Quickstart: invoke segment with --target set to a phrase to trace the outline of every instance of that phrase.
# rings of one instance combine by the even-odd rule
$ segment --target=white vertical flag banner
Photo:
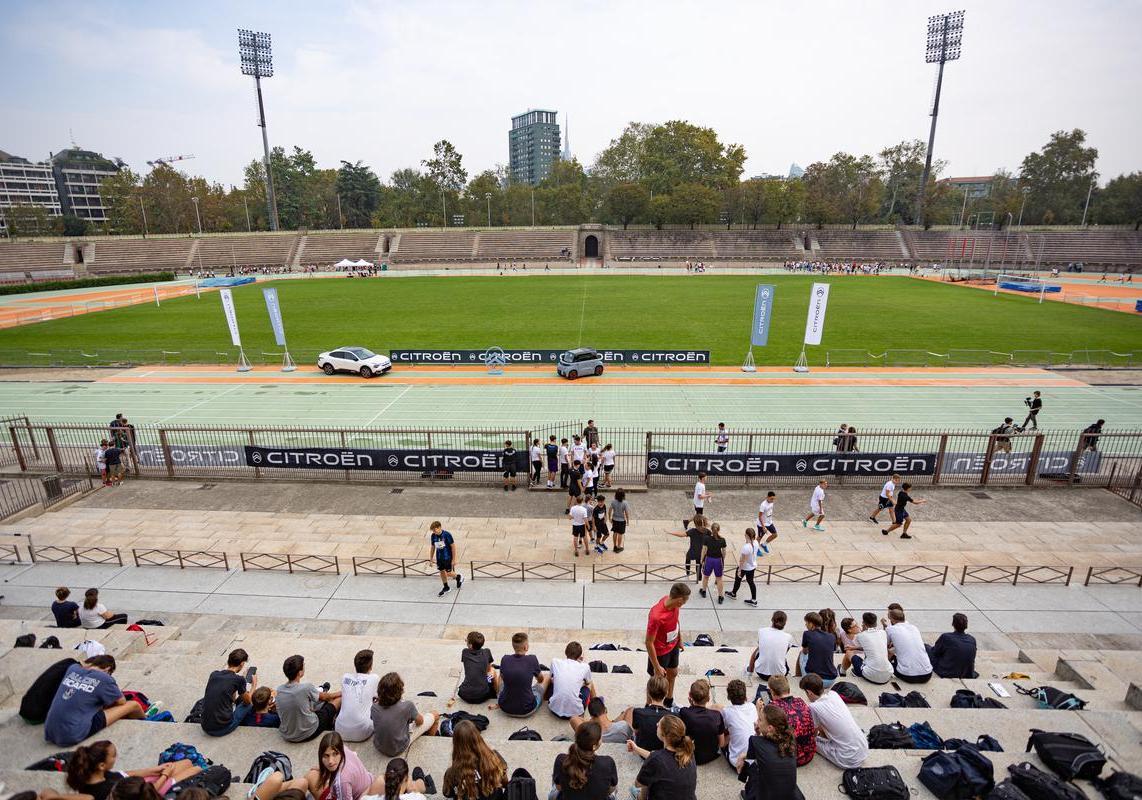
[[[263,293],[275,338],[276,344],[283,347],[287,346],[284,331],[284,326],[276,288],[264,288]]]
[[[824,326],[830,284],[822,283],[813,283],[805,332],[804,343],[808,345],[820,345]]]
[[[232,291],[228,288],[221,288],[220,293],[222,305],[231,336],[233,345],[237,347],[241,348],[241,343],[238,325],[233,300]]]

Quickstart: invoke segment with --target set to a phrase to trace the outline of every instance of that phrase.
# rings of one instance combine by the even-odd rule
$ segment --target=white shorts
[[[815,504],[811,504],[810,508],[813,515],[822,515],[823,513],[819,505]]]

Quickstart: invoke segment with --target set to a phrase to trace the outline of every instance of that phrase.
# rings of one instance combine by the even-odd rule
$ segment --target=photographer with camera
[[[1042,407],[1041,394],[1039,391],[1034,391],[1032,397],[1025,398],[1025,404],[1030,408],[1027,416],[1023,423],[1019,428],[1020,433],[1026,429],[1029,421],[1033,429],[1037,430],[1037,416]]]

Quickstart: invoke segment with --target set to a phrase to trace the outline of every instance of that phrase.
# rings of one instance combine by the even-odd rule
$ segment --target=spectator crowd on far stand
[[[883,271],[894,270],[902,270],[912,273],[916,266],[904,263],[891,264],[883,261],[871,262],[844,262],[788,260],[784,262],[784,271],[824,274],[855,274],[878,275]]]

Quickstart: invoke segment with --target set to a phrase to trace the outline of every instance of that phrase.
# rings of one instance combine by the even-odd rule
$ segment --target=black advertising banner
[[[364,449],[357,448],[285,447],[244,446],[245,464],[252,467],[294,469],[365,470],[419,472],[433,472],[441,470],[452,472],[503,472],[501,451],[492,450]],[[517,450],[515,457],[517,471],[527,474],[527,452]]]
[[[678,349],[673,350],[599,350],[604,362],[610,364],[632,364],[665,365],[675,364],[710,365],[710,351]],[[472,349],[421,350],[397,349],[390,351],[390,359],[395,364],[455,364],[460,365],[485,364],[485,350]],[[508,364],[556,364],[563,350],[503,350],[502,355]],[[501,351],[496,348],[495,353],[500,356]]]
[[[722,475],[739,476],[767,475],[771,476],[890,475],[894,473],[913,475],[929,475],[934,473],[937,456],[929,453],[842,453],[834,452],[805,454],[731,453],[686,453],[653,451],[648,454],[648,473],[659,475],[695,475],[700,471],[712,476]]]

